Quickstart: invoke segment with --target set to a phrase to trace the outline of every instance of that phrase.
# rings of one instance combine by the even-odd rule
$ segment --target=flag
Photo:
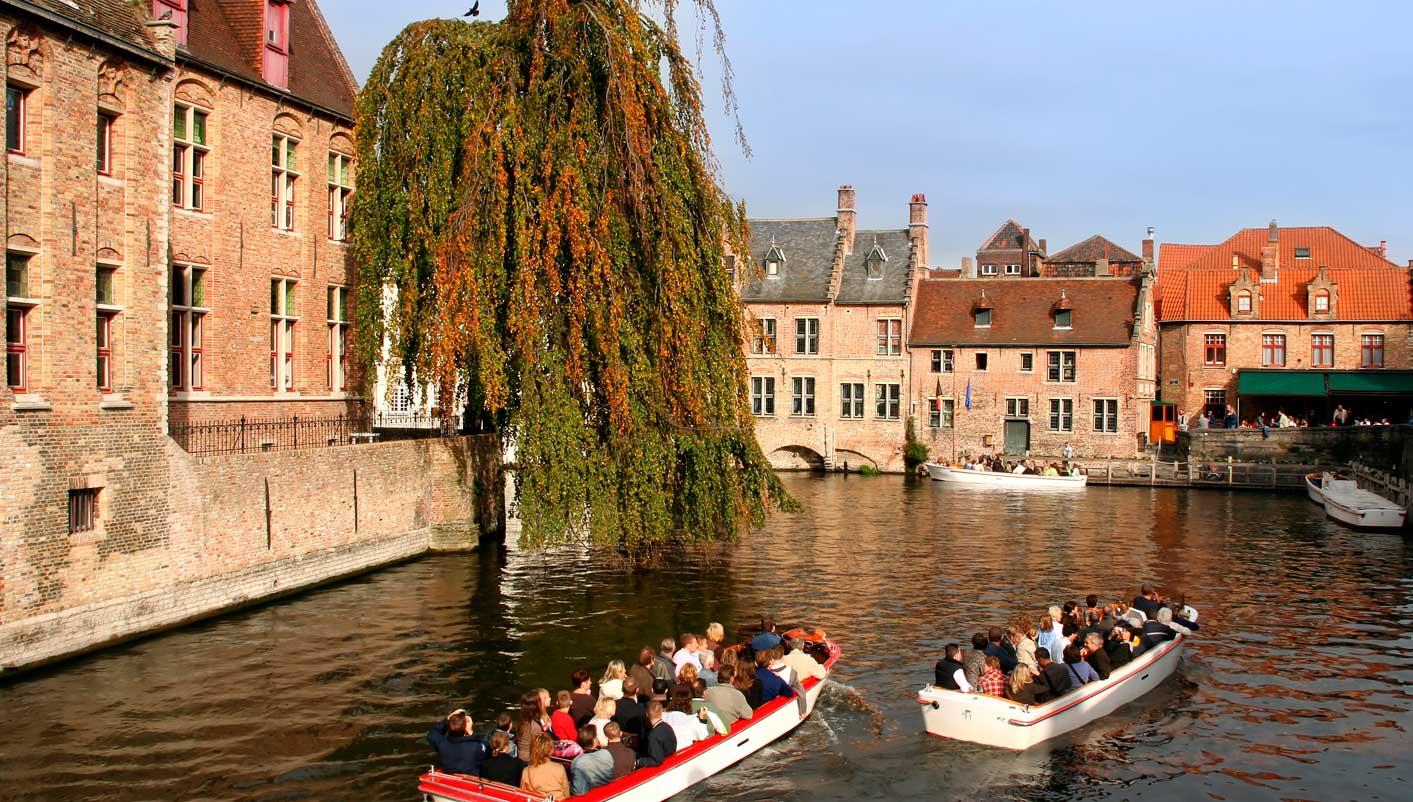
[[[968,379],[965,392],[965,409],[970,412],[971,409],[971,380]]]

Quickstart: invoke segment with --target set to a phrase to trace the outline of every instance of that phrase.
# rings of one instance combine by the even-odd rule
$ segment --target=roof
[[[840,304],[900,304],[904,302],[908,287],[911,243],[908,230],[860,231],[856,233],[854,251],[846,256],[844,269],[836,300]],[[886,258],[878,278],[868,278],[866,262],[867,258],[876,245]]]
[[[982,245],[978,250],[1014,250],[1020,248],[1021,239],[1024,234],[1024,229],[1016,220],[1010,219],[1001,225]],[[1033,238],[1026,237],[1027,249],[1038,250],[1038,246]]]
[[[1258,320],[1308,320],[1306,287],[1323,265],[1330,279],[1338,285],[1335,320],[1413,320],[1413,298],[1408,271],[1329,227],[1278,227],[1279,270],[1274,284],[1262,284]],[[1159,253],[1158,315],[1161,322],[1185,320],[1231,320],[1228,287],[1240,274],[1232,265],[1250,268],[1254,277],[1261,275],[1261,250],[1269,238],[1268,228],[1246,228],[1217,246],[1163,244]],[[1296,258],[1296,249],[1309,249],[1309,258]]]
[[[179,52],[277,92],[287,92],[264,82],[262,61],[264,0],[191,0],[188,15],[188,43]],[[288,94],[351,119],[357,86],[349,68],[314,0],[302,0],[290,4]]]
[[[4,0],[6,5],[63,23],[73,24],[101,37],[108,38],[123,46],[140,50],[152,57],[163,58],[144,24],[148,18],[146,10],[140,5],[123,0],[30,0],[23,2]]]
[[[920,282],[914,305],[914,317],[909,339],[909,346],[972,345],[1054,345],[1127,346],[1131,340],[1141,277],[1101,277],[1091,278],[1047,279],[1036,281],[1007,281],[964,279],[928,279]],[[1072,328],[1056,331],[1052,313],[1062,294],[1073,303]],[[983,292],[993,308],[991,327],[976,328],[971,310]]]
[[[742,298],[747,301],[772,302],[827,301],[831,272],[838,234],[836,219],[828,218],[781,220],[750,220],[751,234],[750,257],[755,270],[748,272],[742,291]],[[776,277],[766,277],[761,273],[766,256],[773,246],[779,248],[785,260]]]
[[[1055,254],[1047,257],[1046,261],[1050,263],[1091,263],[1106,259],[1112,262],[1143,262],[1142,258],[1099,235],[1094,235],[1087,239]]]

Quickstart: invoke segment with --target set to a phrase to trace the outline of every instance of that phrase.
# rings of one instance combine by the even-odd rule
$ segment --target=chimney
[[[1110,262],[1108,258],[1101,258],[1096,263],[1094,276],[1102,277],[1111,275]]]
[[[845,184],[838,188],[838,198],[837,225],[843,236],[845,253],[852,253],[854,248],[857,215],[855,190],[851,185]]]
[[[1383,258],[1387,259],[1387,241],[1381,239],[1379,247],[1379,255]]]
[[[1023,276],[1031,276],[1031,270],[1029,244],[1031,240],[1030,229],[1024,228],[1022,232],[1020,258],[1021,272]]]
[[[974,261],[971,256],[962,257],[961,264],[961,272],[964,278],[976,278],[976,271]],[[1413,260],[1410,260],[1410,267],[1413,267]]]
[[[1413,271],[1413,259],[1409,259],[1408,262],[1408,268]]]
[[[165,20],[154,20],[145,22],[144,26],[150,30],[157,46],[157,50],[168,58],[174,58],[176,53],[178,24],[174,20],[169,19]]]
[[[1043,238],[1038,241],[1038,248],[1042,255],[1047,254],[1048,252],[1047,243],[1046,239]]]
[[[1155,257],[1155,242],[1154,237],[1155,231],[1154,227],[1147,227],[1146,237],[1143,241],[1142,246],[1142,256],[1145,262],[1152,264]]]
[[[1269,222],[1268,233],[1268,240],[1261,250],[1261,270],[1263,283],[1277,283],[1280,264],[1279,258],[1278,227],[1274,219]]]
[[[917,257],[917,264],[922,267],[930,266],[929,255],[929,249],[927,204],[925,195],[921,193],[912,195],[909,212],[909,238],[915,245]]]

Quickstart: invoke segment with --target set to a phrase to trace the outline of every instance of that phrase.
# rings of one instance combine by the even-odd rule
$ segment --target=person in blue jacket
[[[472,734],[472,720],[465,710],[458,708],[433,727],[426,737],[427,742],[438,752],[438,766],[443,772],[475,776],[479,774],[482,762],[490,755],[487,745],[478,735]]]
[[[789,684],[770,668],[774,657],[774,649],[767,651],[758,651],[755,657],[757,667],[755,673],[756,679],[761,687],[760,704],[764,705],[777,698],[794,698],[796,694]]]

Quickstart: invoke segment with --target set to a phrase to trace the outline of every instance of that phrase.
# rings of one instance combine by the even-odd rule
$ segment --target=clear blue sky
[[[726,188],[757,217],[830,216],[838,183],[856,186],[862,227],[904,227],[911,192],[929,196],[933,263],[955,264],[1008,217],[1015,217],[1057,250],[1097,232],[1137,252],[1146,226],[1156,226],[1159,240],[1216,243],[1240,227],[1265,225],[1273,217],[1283,225],[1332,225],[1367,245],[1388,239],[1391,257],[1403,265],[1413,254],[1413,4],[1401,2],[1185,2],[1179,3],[890,0],[719,0],[752,157],[744,159],[722,114],[712,58],[705,59],[712,128]],[[364,79],[384,44],[409,20],[463,14],[470,0],[390,4],[376,0],[323,0],[322,7],[359,80]],[[482,20],[503,17],[505,0],[482,0]]]

